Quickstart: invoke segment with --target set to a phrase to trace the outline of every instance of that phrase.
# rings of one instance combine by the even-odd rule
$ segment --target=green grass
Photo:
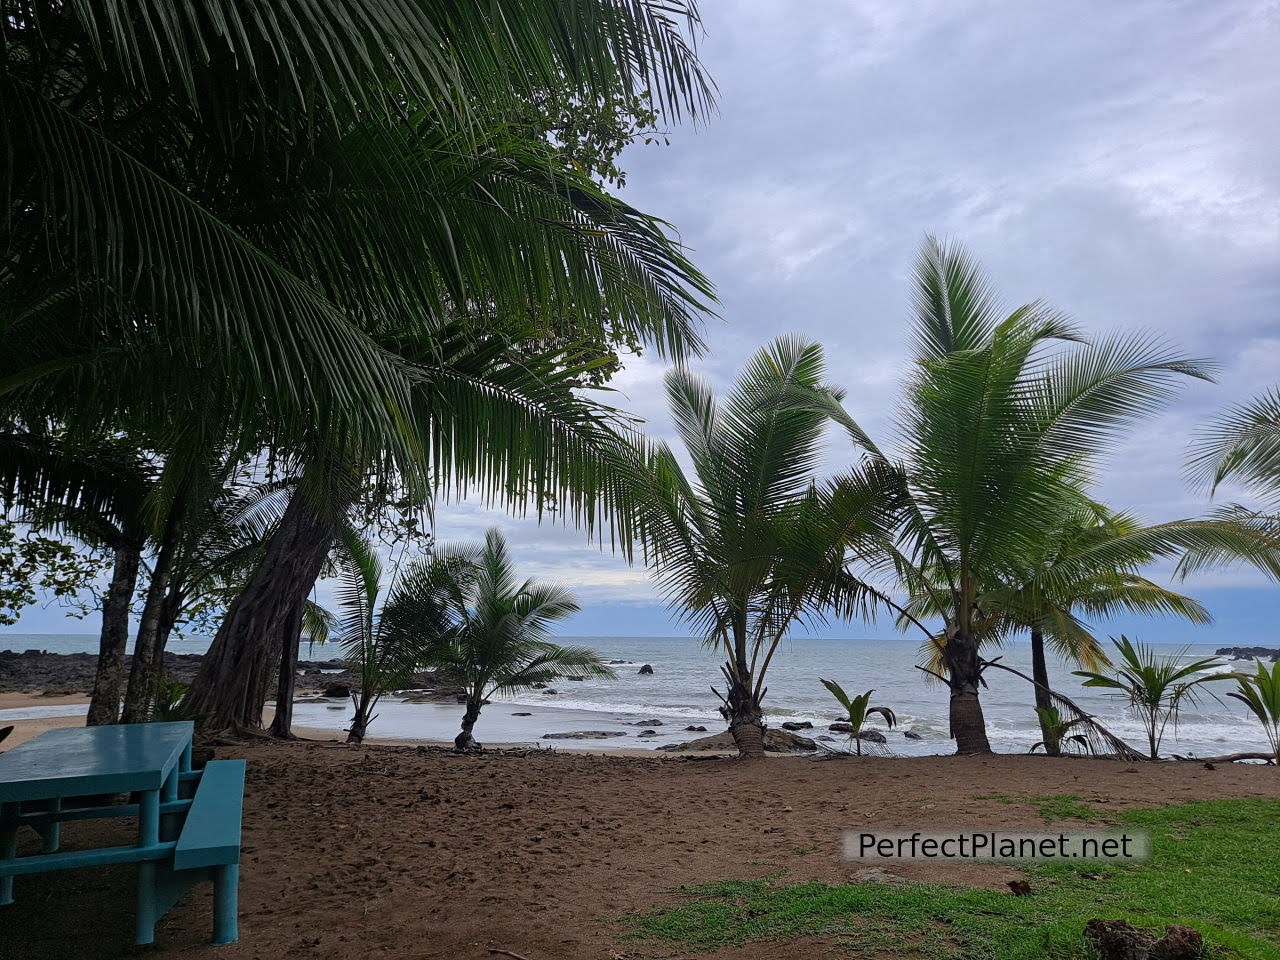
[[[785,940],[812,935],[839,936],[850,958],[894,952],[922,960],[1066,960],[1091,956],[1080,934],[1089,918],[1122,919],[1157,930],[1170,923],[1187,923],[1203,932],[1215,960],[1280,960],[1280,801],[1247,799],[1194,802],[1160,809],[1115,812],[1111,822],[1151,832],[1152,860],[1135,866],[1098,863],[1038,865],[1023,870],[1033,890],[1031,897],[943,885],[870,883],[853,885],[787,884],[779,875],[759,880],[728,880],[680,891],[688,901],[672,909],[649,913],[631,921],[633,934],[705,949],[757,940]],[[1099,814],[1073,797],[1033,798],[1045,819],[1099,819]]]

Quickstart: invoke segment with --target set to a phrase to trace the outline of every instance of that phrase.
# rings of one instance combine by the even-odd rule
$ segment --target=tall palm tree
[[[1204,364],[1183,357],[1145,336],[1112,336],[1091,342],[1060,313],[1039,300],[1008,311],[1001,307],[987,278],[961,248],[927,239],[914,270],[912,370],[898,419],[897,447],[886,453],[851,416],[832,405],[832,411],[870,463],[893,477],[899,509],[893,534],[855,558],[864,568],[896,578],[909,595],[930,594],[933,609],[943,612],[941,631],[920,627],[941,648],[942,678],[950,689],[950,730],[960,753],[990,753],[979,694],[986,665],[981,656],[981,595],[998,584],[1017,582],[1051,538],[1061,503],[1077,501],[1079,479],[1127,426],[1160,407],[1171,395],[1175,382],[1186,377],[1208,378]]]
[[[697,317],[711,291],[660,222],[622,203],[555,158],[545,141],[512,134],[508,114],[551,86],[592,102],[649,91],[668,115],[705,110],[711,91],[684,33],[698,19],[693,5],[645,0],[539,0],[518,5],[411,0],[352,0],[328,5],[282,0],[271,18],[252,17],[230,0],[66,3],[26,0],[6,14],[0,114],[9,150],[2,173],[6,198],[0,330],[14,349],[0,369],[0,395],[25,394],[51,406],[46,414],[89,427],[194,423],[202,429],[167,448],[178,462],[195,464],[213,441],[247,454],[258,444],[299,458],[311,470],[260,567],[230,611],[188,696],[193,709],[224,727],[256,727],[275,652],[294,631],[306,593],[365,474],[399,475],[418,490],[480,483],[492,497],[517,505],[553,495],[575,520],[613,522],[616,504],[594,472],[598,418],[539,399],[538,372],[492,361],[479,375],[446,346],[455,323],[484,340],[531,316],[555,318],[559,328],[635,339],[677,357],[698,349]]]
[[[706,645],[724,653],[722,710],[742,757],[763,757],[763,702],[768,668],[790,629],[800,622],[869,614],[880,596],[844,570],[845,546],[879,524],[883,497],[878,485],[850,477],[821,483],[816,474],[823,458],[822,441],[827,415],[819,400],[838,404],[840,393],[826,384],[822,347],[794,335],[773,340],[750,359],[725,397],[717,400],[707,382],[684,368],[667,374],[666,388],[673,419],[693,471],[687,476],[674,451],[661,443],[645,451],[635,484],[642,489],[639,526],[646,557],[667,599],[698,632]]]
[[[439,611],[443,626],[430,638],[427,662],[461,683],[466,695],[465,711],[455,745],[458,750],[480,749],[472,733],[483,706],[494,694],[517,692],[567,675],[615,678],[615,672],[589,647],[556,645],[550,639],[552,627],[580,610],[570,592],[557,584],[519,579],[502,533],[494,527],[487,532],[483,545],[438,546],[431,561],[411,569],[402,582],[407,603]]]

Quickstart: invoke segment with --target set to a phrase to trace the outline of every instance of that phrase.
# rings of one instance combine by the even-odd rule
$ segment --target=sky
[[[699,55],[719,88],[717,112],[700,125],[671,126],[670,146],[634,146],[623,155],[628,203],[668,221],[719,291],[719,318],[707,322],[708,352],[692,365],[721,390],[756,348],[782,332],[798,332],[825,345],[830,379],[847,390],[846,408],[875,436],[889,439],[904,367],[910,266],[926,233],[961,242],[982,263],[1011,306],[1043,297],[1091,332],[1146,329],[1219,366],[1217,384],[1191,382],[1168,411],[1133,432],[1104,468],[1099,490],[1104,501],[1154,522],[1203,514],[1210,502],[1183,477],[1188,440],[1209,415],[1280,380],[1280,5],[1274,2],[938,0],[735,0],[733,4],[704,2]],[[465,503],[438,509],[441,539],[474,538],[490,524],[501,525],[523,572],[566,582],[585,607],[563,630],[572,635],[675,635],[685,632],[666,610],[645,572],[588,543],[585,535]],[[1218,618],[1210,629],[1131,619],[1099,626],[1157,641],[1274,644],[1280,640],[1280,590],[1250,572],[1212,573],[1185,586]],[[612,401],[645,419],[647,432],[670,440],[658,357],[629,360]],[[30,610],[13,631],[79,632],[97,628],[93,621],[65,621],[57,608]],[[832,636],[894,636],[892,623],[831,625],[817,632]],[[833,437],[829,449],[833,467],[850,452]]]

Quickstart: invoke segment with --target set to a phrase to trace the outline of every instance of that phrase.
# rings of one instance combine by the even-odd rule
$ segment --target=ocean
[[[724,728],[711,687],[720,683],[719,656],[688,637],[564,637],[559,642],[587,645],[615,664],[617,680],[591,679],[553,683],[554,695],[539,690],[497,699],[485,708],[474,732],[482,743],[520,743],[581,748],[656,747],[704,735],[684,731],[686,726],[705,726],[710,733]],[[764,704],[773,725],[789,720],[813,722],[815,728],[804,735],[826,734],[826,725],[839,717],[839,707],[818,681],[822,676],[836,680],[852,695],[874,687],[873,704],[890,707],[898,717],[898,728],[886,732],[888,752],[902,756],[952,752],[947,733],[945,689],[916,670],[917,646],[912,640],[799,638],[783,644],[770,667]],[[1198,706],[1185,708],[1176,730],[1170,725],[1162,752],[1201,756],[1268,749],[1262,729],[1241,704],[1225,696],[1234,682],[1207,685],[1222,701],[1205,696]],[[1040,738],[1028,682],[991,668],[982,700],[993,748],[999,752],[1024,753]],[[450,740],[457,732],[462,706],[406,703],[392,697],[384,700],[368,732],[372,738]],[[1146,734],[1121,701],[1081,685],[1066,664],[1050,660],[1050,674],[1055,686],[1136,747],[1143,750]],[[63,653],[96,651],[96,636],[2,633],[0,649],[37,649]],[[296,704],[295,723],[341,732],[350,718],[350,704],[336,700]],[[1030,647],[1017,641],[1002,649],[1002,662],[1029,674]],[[604,740],[547,740],[542,734],[583,730],[620,731],[624,735]],[[209,638],[187,637],[171,641],[169,649],[177,653],[202,653]],[[38,711],[45,715],[56,706],[0,711],[0,722]],[[303,658],[324,659],[340,655],[338,648],[316,647]],[[1215,645],[1198,645],[1185,650],[1191,659],[1212,655]],[[1155,644],[1159,653],[1178,653],[1180,646]],[[1253,669],[1248,661],[1217,669]],[[644,663],[653,667],[653,674],[638,673]],[[639,737],[642,729],[653,729],[657,736]],[[884,730],[877,717],[868,725]],[[923,739],[905,738],[907,730]]]

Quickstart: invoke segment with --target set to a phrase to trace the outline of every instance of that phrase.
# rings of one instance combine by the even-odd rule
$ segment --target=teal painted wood
[[[133,845],[70,851],[51,854],[41,854],[0,860],[0,877],[28,875],[86,867],[135,862],[154,861],[170,857],[177,842],[167,842],[148,847]]]
[[[210,761],[204,769],[174,853],[174,867],[178,870],[237,863],[240,855],[243,794],[246,765],[244,760]]]
[[[115,725],[50,730],[0,755],[0,803],[137,791],[159,791],[184,756],[188,757],[194,730],[191,721],[182,722]]]

